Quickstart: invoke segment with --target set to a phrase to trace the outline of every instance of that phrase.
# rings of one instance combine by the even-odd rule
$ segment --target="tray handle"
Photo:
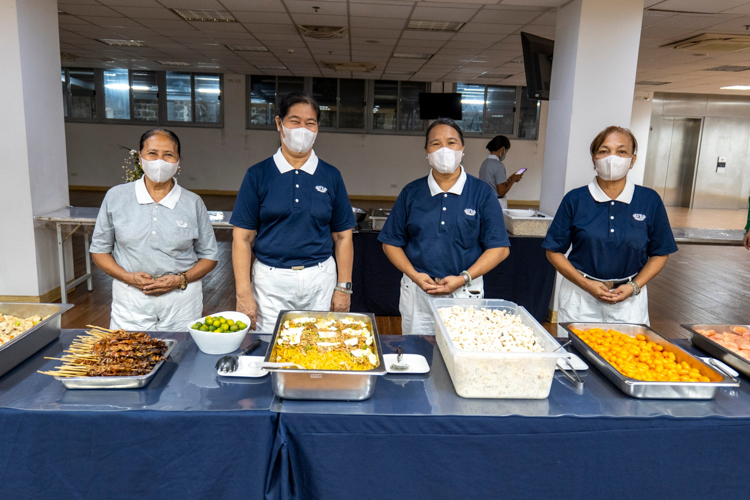
[[[740,383],[739,374],[724,363],[712,357],[699,357],[699,358],[724,375],[730,379],[734,383]]]

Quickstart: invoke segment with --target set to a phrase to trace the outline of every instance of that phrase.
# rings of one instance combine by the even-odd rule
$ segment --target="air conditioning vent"
[[[707,69],[704,71],[710,71],[731,72],[740,72],[750,70],[750,66],[741,66],[725,65]]]
[[[421,31],[455,32],[460,30],[464,25],[466,23],[460,22],[448,22],[434,21],[410,20],[407,26],[406,30]]]
[[[224,45],[229,49],[235,52],[241,51],[256,52],[269,52],[268,48],[264,46],[260,46],[238,45]]]
[[[671,83],[671,82],[652,81],[648,81],[644,80],[645,81],[638,81],[634,83],[637,85],[652,86],[656,86],[663,85]]]
[[[326,68],[331,69],[336,71],[355,72],[372,72],[378,67],[378,63],[370,63],[348,62],[323,62],[323,64]]]
[[[171,9],[180,17],[187,21],[221,22],[237,22],[230,12],[226,11],[214,10],[190,9]]]
[[[705,54],[720,53],[727,53],[750,49],[750,35],[710,34],[703,34],[684,40],[664,45],[661,47],[674,49],[694,53]]]
[[[346,36],[346,27],[332,26],[299,25],[297,25],[299,32],[304,36],[315,39],[323,40],[343,38]]]

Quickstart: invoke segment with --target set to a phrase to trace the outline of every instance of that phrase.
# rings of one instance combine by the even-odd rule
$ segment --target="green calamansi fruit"
[[[206,326],[204,325],[199,328],[200,331],[205,331],[203,332],[209,331],[209,328]]]
[[[202,323],[198,322],[191,327],[193,329],[199,330],[203,325]]]

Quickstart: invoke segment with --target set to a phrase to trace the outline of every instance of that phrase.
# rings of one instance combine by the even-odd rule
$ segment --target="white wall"
[[[57,244],[54,232],[44,225],[34,223],[34,216],[62,208],[68,204],[62,97],[60,90],[59,38],[56,0],[0,0],[0,67],[0,107],[3,111],[0,127],[0,149],[3,153],[2,167],[3,191],[0,201],[0,211],[6,236],[0,239],[0,295],[37,297],[59,285]]]
[[[245,76],[226,74],[224,87],[225,125],[223,129],[171,127],[180,137],[182,145],[182,171],[177,181],[189,189],[201,189],[237,191],[247,168],[273,154],[280,144],[277,131],[245,130]],[[425,157],[423,136],[360,134],[321,132],[315,144],[316,154],[341,170],[349,195],[396,196],[407,183],[428,173],[428,167]],[[148,126],[66,123],[69,181],[71,185],[96,186],[113,186],[123,181],[123,160],[128,154],[117,145],[137,149],[139,137]],[[521,182],[514,186],[509,195],[510,200],[539,200],[547,106],[544,102],[541,108],[540,136],[538,141],[514,140],[505,164],[509,175],[524,166],[529,169]],[[484,147],[490,138],[467,139],[464,165],[469,173],[477,176],[479,167],[488,154]]]

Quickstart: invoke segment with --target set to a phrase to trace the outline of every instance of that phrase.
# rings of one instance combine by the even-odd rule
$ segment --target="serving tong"
[[[573,374],[568,373],[568,369],[563,368],[560,370],[574,385],[577,390],[582,390],[584,386],[584,382],[583,380],[572,365],[569,358],[565,357],[566,358],[562,358],[570,370]],[[553,352],[562,349],[572,342],[572,339],[567,341],[551,352]]]
[[[218,360],[215,366],[216,370],[221,373],[231,373],[237,371],[239,367],[239,357],[247,355],[261,345],[262,341],[261,339],[257,339],[250,344],[237,355],[230,355],[224,356]],[[272,368],[295,367],[299,369],[304,369],[304,367],[298,364],[290,362],[261,362],[259,363],[249,363],[248,366],[254,368]]]

